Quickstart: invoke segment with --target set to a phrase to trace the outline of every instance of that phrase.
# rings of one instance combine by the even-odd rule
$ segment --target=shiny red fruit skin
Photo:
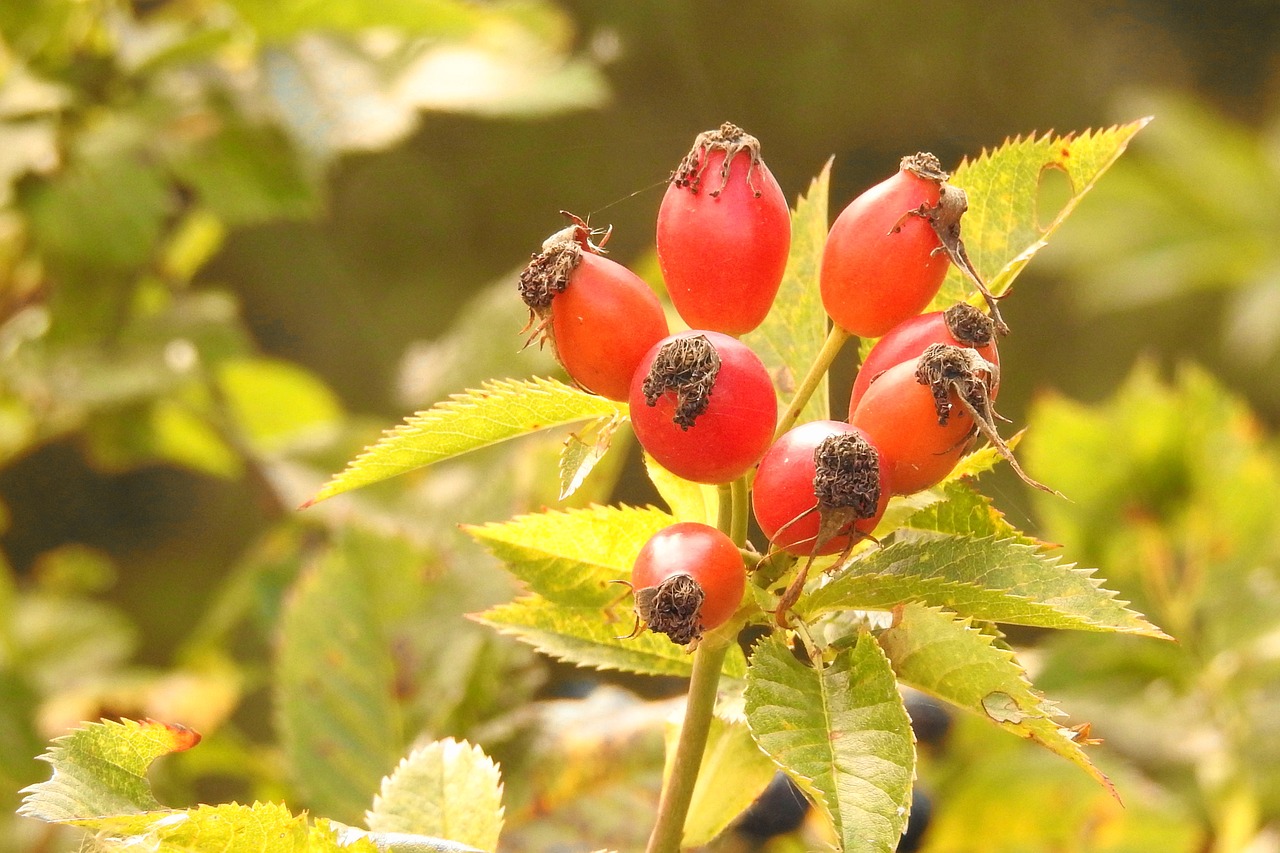
[[[690,575],[702,588],[705,596],[700,612],[700,621],[704,630],[713,630],[728,621],[738,607],[744,594],[746,573],[741,553],[729,537],[714,527],[694,522],[680,522],[663,529],[648,540],[637,555],[632,572],[632,584],[635,590],[654,588],[668,578],[681,574]]]
[[[552,332],[558,357],[573,380],[586,389],[616,401],[626,401],[632,378],[641,359],[654,344],[668,335],[667,320],[657,297],[645,282],[624,266],[607,258],[584,251],[565,288],[552,302]]]
[[[916,382],[917,359],[895,365],[880,375],[850,411],[849,422],[863,431],[881,452],[883,462],[888,461],[887,472],[893,494],[906,495],[931,487],[946,477],[973,443],[974,420],[952,395],[952,408],[946,425],[939,425],[931,389]]]
[[[939,184],[905,169],[862,193],[841,212],[831,227],[825,246],[820,274],[820,291],[825,310],[837,325],[854,335],[877,339],[898,324],[924,310],[938,292],[950,264],[945,252],[933,253],[942,246],[929,223],[923,217],[904,214],[923,205],[934,206],[938,204]]]
[[[690,330],[670,336],[657,344],[644,356],[633,378],[629,398],[630,414],[634,430],[641,445],[658,463],[676,476],[699,483],[714,484],[727,483],[745,474],[762,456],[771,442],[777,419],[777,402],[769,373],[758,357],[744,344],[730,336],[711,331]],[[647,404],[642,388],[644,380],[662,345],[670,340],[693,335],[705,335],[719,355],[722,363],[706,409],[687,431],[674,423],[675,395],[667,391],[652,407]]]
[[[896,364],[917,359],[930,344],[939,343],[956,346],[969,346],[954,337],[944,319],[944,312],[938,311],[919,315],[908,319],[893,328],[873,346],[855,377],[850,400],[850,409],[855,408],[869,386],[885,371]],[[999,355],[994,336],[989,344],[974,348],[984,359],[999,367]],[[993,403],[998,392],[998,384],[991,393]]]
[[[813,550],[820,524],[813,484],[815,473],[814,451],[825,438],[833,434],[857,432],[875,446],[866,433],[844,422],[823,420],[805,423],[787,432],[772,445],[760,462],[753,484],[752,498],[755,517],[761,529],[775,547],[799,556],[817,556],[843,552],[850,543],[851,535],[836,536],[817,550]],[[882,464],[880,475],[880,496],[874,517],[854,522],[853,529],[861,534],[871,534],[887,507],[891,494],[886,473],[887,466]]]
[[[710,151],[702,185],[696,193],[672,183],[663,198],[658,215],[656,241],[659,262],[667,289],[676,310],[690,327],[740,335],[759,327],[770,310],[785,269],[791,238],[790,215],[784,194],[763,161],[758,161],[751,173],[751,184],[762,193],[757,197],[746,179],[751,155],[743,150],[732,159],[728,182],[716,197],[710,192],[719,186],[719,170],[725,155],[724,151]]]

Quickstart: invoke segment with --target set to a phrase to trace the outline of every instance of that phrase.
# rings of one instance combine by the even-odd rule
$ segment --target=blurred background
[[[832,212],[895,169],[900,155],[930,149],[949,167],[1019,134],[1073,131],[1156,117],[1020,278],[1005,307],[1003,414],[1032,429],[1025,444],[1030,472],[1073,497],[1070,508],[1043,503],[1003,470],[983,484],[1010,519],[1090,566],[1183,643],[1177,648],[1019,636],[1051,696],[1091,720],[1129,807],[1121,812],[1082,775],[959,720],[921,739],[932,824],[910,843],[931,850],[1280,850],[1280,700],[1274,679],[1280,644],[1280,541],[1274,432],[1280,413],[1280,4],[1268,0],[883,4],[864,2],[460,2],[445,0],[6,0],[0,7],[0,531],[0,812],[13,813],[20,787],[45,777],[36,757],[47,740],[86,718],[145,715],[187,723],[207,734],[200,749],[167,764],[157,780],[166,804],[272,797],[351,821],[414,737],[470,736],[502,759],[508,782],[510,849],[538,849],[588,833],[585,849],[630,845],[622,817],[657,782],[650,748],[609,771],[616,809],[574,809],[600,782],[561,783],[557,802],[538,801],[566,714],[592,715],[589,674],[553,665],[461,617],[512,594],[506,579],[455,527],[554,504],[557,437],[521,443],[298,513],[293,509],[385,427],[483,379],[553,374],[547,353],[518,352],[525,310],[514,294],[514,276],[568,210],[613,229],[611,255],[658,285],[652,227],[665,181],[698,132],[731,120],[759,138],[768,164],[792,201],[833,155]],[[374,592],[363,623],[387,641],[372,652],[393,685],[355,739],[370,759],[341,785],[316,786],[315,745],[325,726],[299,704],[307,682],[295,578],[335,560],[359,564]],[[573,501],[654,501],[632,453],[614,453]],[[75,849],[79,839],[0,816],[0,850]],[[643,709],[680,686],[612,679],[608,700]],[[733,843],[796,850],[818,842],[804,828],[768,842],[746,832]],[[1037,822],[1026,819],[1043,802],[1072,804]]]

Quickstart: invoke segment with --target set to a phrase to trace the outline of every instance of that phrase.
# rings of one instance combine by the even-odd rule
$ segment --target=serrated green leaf
[[[51,822],[70,822],[112,815],[137,813],[160,808],[153,795],[145,772],[158,757],[192,748],[200,739],[200,735],[185,727],[149,721],[141,722],[127,720],[120,722],[105,721],[89,724],[55,740],[50,749],[40,758],[54,766],[51,780],[28,787],[18,814]]]
[[[335,847],[312,848],[317,853],[324,851],[367,851],[371,853],[486,853],[478,848],[448,840],[420,835],[394,832],[373,832],[343,825],[337,822],[321,819],[313,826],[311,843],[315,846],[318,842],[317,836],[323,833],[329,833]]]
[[[447,739],[414,750],[383,783],[366,818],[367,825],[375,832],[417,834],[443,838],[489,851],[495,851],[502,826],[502,784],[497,765],[478,748],[468,743]]]
[[[719,493],[717,487],[684,480],[669,472],[646,453],[644,461],[648,476],[676,520],[704,523],[713,526],[717,524],[719,509]]]
[[[615,431],[622,422],[620,418],[614,417],[595,421],[573,433],[565,440],[560,459],[560,483],[559,500],[563,501],[575,493],[589,474],[601,460],[610,448]]]
[[[381,440],[361,453],[343,472],[337,475],[306,505],[422,467],[532,432],[585,421],[626,416],[626,406],[549,379],[485,382],[480,389],[458,394],[385,433]]]
[[[493,608],[472,617],[553,657],[579,666],[644,674],[688,677],[692,671],[692,657],[685,648],[672,642],[666,636],[647,631],[627,639],[635,624],[630,605],[619,602],[611,613],[599,605],[577,606],[557,603],[536,595],[530,595]],[[727,656],[723,672],[728,677],[741,678],[746,672],[745,660],[740,651],[734,647]]]
[[[762,360],[772,377],[779,396],[779,412],[790,404],[797,386],[817,358],[827,336],[828,320],[817,285],[819,269],[828,231],[828,191],[832,161],[828,160],[810,186],[807,195],[800,197],[791,216],[792,238],[786,270],[772,308],[762,325],[742,338]],[[800,422],[829,418],[828,379],[824,376],[800,416]]]
[[[373,567],[365,565],[355,548],[337,547],[326,554],[301,575],[281,615],[279,644],[275,665],[276,706],[282,746],[292,776],[308,803],[322,813],[347,822],[362,818],[370,795],[403,752],[400,714],[394,698],[395,670],[374,595]]]
[[[1041,545],[1037,541],[1018,530],[992,504],[991,500],[964,481],[950,481],[939,488],[941,499],[907,518],[902,525],[910,528],[978,538],[1010,539],[1030,545]]]
[[[682,846],[687,847],[700,847],[708,843],[722,832],[749,806],[771,781],[776,771],[774,763],[755,743],[744,720],[728,720],[716,715],[712,720],[682,836]],[[669,777],[679,727],[672,724],[667,731],[667,774]]]
[[[910,604],[897,613],[894,625],[880,634],[879,641],[901,681],[967,711],[987,718],[1007,731],[1036,742],[1080,767],[1115,795],[1111,781],[1094,766],[1076,741],[1076,734],[1052,721],[1063,713],[1034,689],[1011,651],[996,643],[993,636],[973,627],[971,619],[963,619],[940,608]]]
[[[676,521],[673,517],[654,508],[608,507],[593,506],[588,508],[524,515],[503,523],[465,527],[466,532],[483,544],[535,593],[561,604],[599,609],[618,599],[625,589],[612,581],[630,579],[632,565],[641,548],[650,537]]]
[[[893,852],[904,828],[910,805],[915,762],[914,739],[889,661],[871,636],[863,632],[854,647],[838,654],[834,660],[818,669],[800,662],[781,639],[771,637],[755,645],[746,690],[746,718],[757,743],[806,790],[827,814],[845,851]]]
[[[256,803],[249,805],[231,804],[202,805],[186,810],[159,810],[143,814],[110,816],[78,824],[101,833],[105,850],[153,850],[159,853],[184,853],[197,850],[216,850],[231,853],[255,853],[269,849],[286,853],[308,853],[325,849],[323,844],[314,848],[308,843],[311,830],[304,816],[295,816],[281,803]],[[373,853],[367,846],[362,853]]]
[[[1169,639],[1162,631],[1130,609],[1088,569],[1081,569],[1017,540],[922,534],[903,538],[850,564],[826,585],[801,598],[794,610],[809,620],[827,611],[849,609],[887,609],[913,600],[948,608],[976,619],[1049,628],[1127,633]]]
[[[1134,135],[1150,121],[1146,118],[1109,128],[1062,135],[1050,133],[1014,138],[995,150],[963,162],[954,172],[950,182],[966,191],[969,207],[962,220],[962,235],[970,260],[995,296],[1007,291],[1016,277],[1104,173],[1119,158]],[[953,265],[929,310],[941,310],[959,301],[973,300],[973,287]],[[1069,180],[1069,196],[1058,210],[1041,211],[1041,180],[1047,171],[1057,171]]]

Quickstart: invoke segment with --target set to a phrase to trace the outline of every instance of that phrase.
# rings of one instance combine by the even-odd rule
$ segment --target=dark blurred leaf
[[[230,123],[216,134],[178,155],[171,164],[177,176],[195,190],[200,203],[206,205],[229,226],[251,225],[273,220],[310,217],[319,211],[320,203],[318,178],[307,171],[299,157],[282,134],[272,128]]]
[[[378,566],[369,564],[356,549],[339,545],[321,557],[301,575],[282,614],[274,676],[275,698],[281,741],[293,780],[307,802],[320,813],[352,822],[360,820],[383,776],[393,768],[404,746],[400,714],[394,698],[395,674],[382,620],[370,591]]]

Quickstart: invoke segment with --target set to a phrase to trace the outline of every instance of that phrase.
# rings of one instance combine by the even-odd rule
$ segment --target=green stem
[[[694,654],[693,669],[685,713],[671,769],[659,803],[658,816],[645,853],[675,853],[679,851],[685,823],[701,763],[712,719],[721,669],[731,643],[727,642],[708,642],[706,637]]]
[[[693,668],[684,717],[668,777],[661,796],[656,821],[646,849],[647,853],[678,853],[688,812],[701,764],[713,716],[719,680],[726,655],[735,642],[742,623],[736,619],[702,637],[693,659]],[[749,500],[749,489],[746,476],[720,487],[717,526],[741,548],[746,544]]]
[[[837,325],[833,325],[817,357],[798,387],[790,404],[778,422],[775,438],[779,437],[794,426],[801,413],[821,383],[834,360],[850,337],[849,333]]]

